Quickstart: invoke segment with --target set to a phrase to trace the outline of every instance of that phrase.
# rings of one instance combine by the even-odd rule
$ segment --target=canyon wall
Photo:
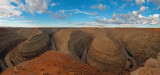
[[[14,51],[11,55],[11,61],[16,65],[25,61],[31,60],[32,59],[42,54],[47,51],[50,44],[49,36],[47,34],[41,33],[43,34],[39,34],[23,42],[19,45],[17,47],[15,51],[14,49]]]
[[[8,66],[6,65],[5,56],[7,56],[8,51],[9,52],[19,44],[23,41],[27,39],[26,38],[16,33],[9,31],[11,30],[5,29],[1,29],[0,27],[0,62],[1,70],[5,70]]]

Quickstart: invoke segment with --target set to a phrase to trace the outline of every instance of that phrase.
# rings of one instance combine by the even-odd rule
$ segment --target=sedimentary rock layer
[[[28,39],[29,39],[35,36],[36,35],[42,34],[42,30],[38,29],[19,29],[17,32],[17,33],[22,35]]]
[[[151,58],[149,59],[145,62],[144,66],[139,68],[136,70],[132,72],[131,71],[131,75],[159,75],[160,73],[160,61],[156,59],[158,59],[159,58],[155,59]]]
[[[99,71],[101,70],[96,67],[91,66],[84,64],[80,63],[65,55],[58,52],[50,51],[47,52],[41,56],[30,61],[17,65],[16,68],[6,70],[6,71],[1,74],[2,75],[10,75],[14,74],[21,75],[29,74],[40,75],[70,75],[74,74],[79,75],[102,75],[102,72]]]
[[[12,50],[12,46],[14,46],[25,40],[26,39],[22,36],[15,33],[11,32],[8,30],[4,29],[0,29],[0,37],[1,35],[0,40],[0,55],[2,52],[8,52],[11,48]],[[7,48],[9,49],[6,49]],[[3,54],[4,54],[5,53],[3,53]]]
[[[107,29],[107,36],[121,45],[123,44],[127,45],[125,47],[126,49],[131,55],[133,57],[136,59],[139,65],[145,62],[147,59],[153,57],[151,58],[156,58],[156,56],[160,50],[160,29],[142,29],[144,28],[140,29],[139,28],[128,29],[123,28],[121,29]]]
[[[96,32],[95,30],[95,38],[94,38],[92,43],[89,49],[87,57],[87,62],[91,65],[96,66],[102,69],[102,71],[113,72],[120,72],[124,71],[127,67],[126,68],[127,59],[120,50],[121,49],[119,45],[115,42],[113,41],[109,38],[105,36],[106,34],[106,33],[99,31]]]
[[[54,41],[55,39],[57,50],[63,53],[67,54],[73,58],[79,61],[80,61],[80,58],[83,52],[86,48],[87,47],[89,47],[92,41],[92,37],[90,36],[86,33],[82,31],[73,29],[65,29],[67,30],[62,30],[56,33],[53,37]],[[64,36],[65,38],[65,39],[63,38]]]
[[[50,41],[48,35],[47,35],[43,33],[38,35],[37,35],[23,42],[19,45],[18,45],[16,49],[11,55],[11,61],[16,65],[23,62],[23,61],[27,61],[32,59],[42,54],[48,50],[48,45],[49,47]]]
[[[105,32],[102,30],[95,29],[91,30],[79,29],[65,29],[67,30],[62,30],[56,33],[53,37],[56,43],[56,47],[57,47],[59,51],[69,55],[70,56],[75,59],[79,61],[79,59],[81,56],[83,52],[86,48],[88,45],[88,48],[87,63],[91,65],[96,66],[100,68],[104,71],[111,72],[119,72],[124,71],[127,67],[126,68],[127,59],[123,53],[122,53],[120,49],[121,49],[119,45],[115,42],[110,39],[106,36],[106,32]],[[65,38],[65,39],[63,38],[64,36]]]
[[[22,36],[16,33],[12,32],[7,29],[0,29],[0,64],[1,70],[5,70],[7,67],[6,63],[8,62],[5,62],[5,57],[9,51],[10,51],[14,48],[20,43],[25,40],[26,40],[25,37]]]

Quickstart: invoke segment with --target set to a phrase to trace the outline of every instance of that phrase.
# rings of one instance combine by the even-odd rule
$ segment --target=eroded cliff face
[[[53,37],[54,41],[55,39],[57,50],[70,56],[75,59],[75,60],[80,61],[82,54],[87,47],[88,49],[92,41],[92,37],[90,36],[86,33],[82,31],[77,29],[78,30],[74,29],[66,29],[68,30],[63,30],[61,31],[56,33]],[[65,39],[64,39],[61,37],[65,37]]]
[[[14,52],[11,53],[11,58],[12,62],[16,65],[25,61],[31,60],[35,58],[49,50],[47,46],[51,47],[49,43],[53,40],[55,45],[57,51],[66,55],[79,62],[80,63],[82,63],[82,57],[86,64],[87,65],[94,66],[100,69],[101,69],[102,72],[97,74],[100,75],[129,75],[130,72],[143,65],[146,60],[150,58],[154,58],[155,59],[156,58],[156,56],[159,61],[160,59],[157,55],[160,51],[160,29],[152,29],[124,28],[107,28],[109,29],[101,28],[83,28],[79,29],[63,29],[55,33],[52,37],[52,39],[49,39],[49,35],[50,36],[55,32],[51,30],[48,31],[46,30],[41,31],[41,29],[36,29],[36,31],[33,31],[33,35],[29,30],[29,33],[25,32],[27,40],[22,43],[16,47]],[[135,71],[137,72],[141,71],[144,72],[151,69],[151,71],[147,73],[158,71],[160,70],[155,65],[150,65],[143,69],[142,67],[139,71]],[[64,55],[63,58],[55,53],[54,59],[53,60],[57,59],[56,61],[63,59],[64,62],[60,62],[61,64],[60,66],[65,66],[62,64],[69,61],[71,60],[67,58],[66,59]],[[149,61],[153,64],[158,64],[157,60],[153,60],[154,62]],[[46,68],[45,73],[46,71],[50,74],[51,70],[47,69]],[[57,71],[54,67],[51,67],[52,70]],[[23,70],[23,73],[27,74],[26,70]],[[46,63],[51,60],[46,59]],[[64,72],[67,73],[71,71],[71,70]],[[46,66],[45,64],[43,65],[41,63],[41,66]],[[36,72],[41,72],[41,69]],[[75,68],[80,68],[80,66],[79,66]],[[45,56],[47,57],[45,58],[49,57],[51,56]],[[40,66],[39,64],[36,68]],[[36,73],[34,72],[30,71],[32,72],[30,73]],[[26,69],[29,70],[31,69]],[[88,74],[91,75],[93,74]]]
[[[123,44],[127,45],[125,47],[129,52],[132,56],[133,57],[137,60],[137,62],[139,65],[144,63],[147,59],[153,57],[151,58],[156,58],[156,56],[160,50],[160,38],[159,40],[160,36],[160,30],[158,29],[142,29],[144,28],[140,29],[125,29],[121,28],[123,29],[108,29],[107,32],[107,36],[121,45]]]
[[[7,29],[1,29],[0,27],[0,65],[1,71],[6,69],[8,67],[6,63],[8,62],[6,60],[5,62],[5,57],[6,57],[8,52],[9,52],[19,44],[23,41],[26,40],[25,37],[22,36],[16,33],[12,32]]]
[[[159,54],[157,57],[157,59],[155,59],[151,58],[147,60],[143,66],[144,67],[141,67],[136,70],[132,72],[131,71],[131,75],[159,75],[160,73],[160,61],[158,60],[160,53]]]
[[[41,33],[43,34],[39,34],[23,42],[19,45],[17,47],[11,55],[11,60],[14,64],[15,65],[16,65],[25,61],[31,60],[32,59],[42,54],[48,50],[50,43],[49,36],[47,34]]]
[[[57,50],[58,50],[63,53],[67,54],[73,58],[78,61],[80,61],[80,58],[82,54],[86,47],[88,47],[88,51],[86,59],[87,59],[86,62],[90,65],[95,66],[100,68],[105,72],[121,72],[128,68],[126,65],[127,61],[127,59],[123,53],[121,52],[120,47],[117,43],[111,40],[110,38],[106,37],[106,32],[104,32],[104,30],[93,29],[89,30],[85,29],[65,29],[67,30],[62,30],[56,33],[53,37],[56,43]],[[63,38],[61,37],[65,37],[65,39]]]
[[[126,69],[127,69],[126,65],[127,61],[127,59],[120,50],[120,47],[113,41],[106,37],[100,37],[98,38],[99,37],[95,38],[94,39],[92,43],[90,48],[89,49],[87,57],[87,62],[91,65],[96,66],[102,69],[102,71],[113,72],[121,72],[125,70]]]
[[[158,29],[138,29],[130,28],[132,29],[118,28],[104,29],[98,28],[84,28],[80,29],[70,29],[62,30],[56,33],[53,37],[56,43],[56,46],[60,52],[67,54],[73,58],[79,61],[79,57],[83,51],[82,51],[86,46],[87,40],[84,44],[81,40],[79,43],[77,43],[78,39],[86,40],[81,37],[85,35],[81,35],[81,31],[85,33],[88,36],[92,38],[92,42],[90,42],[90,47],[89,45],[87,56],[86,58],[89,65],[96,66],[102,69],[102,71],[107,72],[123,72],[123,71],[132,69],[134,67],[135,68],[144,63],[146,60],[147,59],[151,57],[155,58],[160,49],[159,47],[160,30]],[[74,38],[71,38],[71,34],[75,32],[74,37]],[[78,44],[79,47],[74,47]],[[77,37],[76,41],[75,39],[75,37]],[[61,38],[64,37],[65,37],[65,39]],[[75,53],[78,52],[79,54]],[[71,46],[68,45],[72,44],[71,45]],[[83,44],[85,45],[80,45]]]

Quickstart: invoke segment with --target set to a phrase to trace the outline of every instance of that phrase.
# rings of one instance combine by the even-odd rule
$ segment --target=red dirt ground
[[[7,71],[2,72],[2,74],[0,75],[102,75],[102,71],[101,73],[100,69],[96,68],[97,67],[89,66],[90,65],[80,63],[74,60],[68,56],[65,55],[58,52],[50,51],[47,52],[39,57],[34,59],[35,60],[33,60],[20,64],[14,68],[6,70]]]

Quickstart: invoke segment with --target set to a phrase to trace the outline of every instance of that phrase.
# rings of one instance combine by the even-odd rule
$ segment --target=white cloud
[[[22,13],[22,11],[29,12],[32,14],[36,13],[34,12],[40,13],[47,12],[49,2],[51,1],[49,0],[25,0],[25,4],[22,3],[21,0],[0,0],[0,18],[6,18],[17,17],[21,15]],[[13,2],[17,4],[17,6],[12,5],[11,2]]]
[[[65,20],[67,17],[67,15],[62,13],[58,13],[58,12],[55,13],[51,11],[48,11],[48,13],[49,13],[51,18],[62,20]]]
[[[72,12],[78,14],[79,13],[89,15],[95,15],[95,12],[91,13],[84,11],[82,11],[78,9],[74,9],[72,10],[63,10],[66,12]],[[61,10],[60,9],[60,11],[61,11]]]
[[[30,13],[34,14],[34,12],[40,13],[45,12],[47,12],[48,6],[50,0],[25,0],[26,4],[27,7],[30,12]]]
[[[22,1],[20,0],[10,0],[13,2],[17,4],[18,4]]]
[[[93,14],[97,16],[98,14],[98,12],[93,12]]]
[[[110,1],[112,5],[117,6],[119,4],[115,1],[112,0]]]
[[[27,5],[22,4],[24,3],[21,3],[18,5],[18,9],[19,8],[23,11],[28,12],[28,8]]]
[[[97,7],[97,5],[94,5],[89,8],[93,9],[96,9]]]
[[[9,18],[19,16],[23,13],[19,10],[20,9],[10,4],[10,0],[0,0],[0,18]]]
[[[136,5],[137,3],[140,7],[144,2],[145,4],[145,0],[136,0]]]
[[[140,14],[145,10],[149,8],[148,7],[142,6],[141,6],[140,10],[136,11],[133,11],[133,15],[137,16],[136,17]]]
[[[106,5],[100,4],[96,5],[94,5],[89,8],[94,9],[96,9],[97,8],[102,11],[106,10]]]
[[[128,5],[126,4],[124,4],[119,8],[122,9]]]
[[[142,11],[146,10],[147,9],[149,8],[147,7],[143,6],[139,9]]]
[[[65,10],[60,10],[60,12],[64,14],[65,12]]]
[[[106,5],[100,4],[96,7],[100,9],[98,10],[104,11],[102,10],[106,10]]]
[[[149,8],[147,7],[142,6],[138,11],[134,11],[131,13],[132,12],[128,12],[128,14],[118,14],[118,16],[115,14],[113,14],[112,18],[108,20],[105,18],[95,19],[95,23],[96,22],[104,24],[128,24],[126,25],[132,24],[130,25],[136,24],[134,25],[141,24],[159,24],[160,18],[159,19],[160,15],[158,14],[150,15],[149,17],[145,17],[142,15],[140,14],[145,10]]]
[[[86,23],[69,23],[69,24],[82,25],[86,25],[93,26],[104,27],[105,25],[105,24],[94,22],[93,23],[89,22],[84,22]]]
[[[53,2],[51,5],[51,7],[53,7],[57,4]]]
[[[0,20],[0,24],[2,22],[6,22],[8,20]]]

